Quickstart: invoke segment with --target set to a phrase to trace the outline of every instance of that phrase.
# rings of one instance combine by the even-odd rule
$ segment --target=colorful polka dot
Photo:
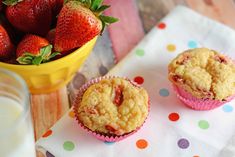
[[[69,117],[74,118],[75,118],[75,114],[74,111],[70,111],[69,113]]]
[[[171,44],[167,45],[167,50],[170,52],[174,52],[176,50],[176,46],[174,44]]]
[[[223,107],[223,111],[228,113],[233,111],[233,107],[230,105],[224,105]]]
[[[198,126],[202,129],[204,129],[204,130],[209,128],[209,122],[205,120],[201,120],[198,122]]]
[[[142,49],[137,49],[136,51],[136,55],[139,56],[144,56],[145,55],[145,51]]]
[[[161,90],[160,88],[159,94],[160,96],[165,97],[169,96],[169,93],[168,89],[162,88]]]
[[[114,142],[106,142],[108,141],[104,142],[106,145],[112,145],[116,143]]]
[[[70,151],[74,150],[75,146],[73,142],[69,141],[65,141],[67,142],[64,142],[63,147],[66,151]]]
[[[177,143],[179,148],[183,149],[187,149],[188,148],[190,144],[188,140],[184,138],[181,139],[177,142],[179,143]]]
[[[144,83],[144,78],[140,76],[138,76],[134,78],[134,82],[135,82],[140,85]]]
[[[166,28],[166,24],[162,22],[160,23],[156,26],[160,29],[165,29]]]
[[[41,136],[44,138],[46,138],[50,136],[51,134],[52,136],[53,131],[51,130],[49,130]]]
[[[148,144],[148,142],[144,139],[139,139],[136,143],[137,148],[142,149],[143,149],[147,148]]]
[[[178,121],[180,117],[178,113],[170,113],[168,116],[169,120],[172,121]]]
[[[194,41],[189,41],[188,43],[188,47],[191,48],[197,48],[198,46],[196,42]]]
[[[51,153],[47,151],[46,153],[46,157],[55,157],[55,156],[51,154]]]

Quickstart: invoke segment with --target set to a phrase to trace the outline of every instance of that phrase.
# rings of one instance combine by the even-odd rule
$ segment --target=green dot
[[[64,142],[63,147],[66,151],[70,151],[74,150],[75,146],[73,142],[69,141],[65,141],[67,142]]]
[[[136,55],[140,56],[144,56],[145,53],[143,49],[137,49],[136,51]]]
[[[198,126],[202,129],[208,129],[209,128],[209,124],[208,121],[204,120],[201,120],[198,122]]]

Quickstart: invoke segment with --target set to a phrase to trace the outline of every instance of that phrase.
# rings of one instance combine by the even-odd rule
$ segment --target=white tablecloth
[[[175,56],[186,49],[198,47],[207,47],[221,52],[235,59],[235,32],[231,29],[221,24],[202,16],[187,8],[180,6],[176,8],[150,31],[142,41],[118,64],[110,71],[110,75],[126,76],[136,81],[148,90],[151,101],[151,110],[148,120],[140,131],[128,138],[120,142],[114,143],[105,143],[96,139],[88,134],[78,126],[70,111],[60,120],[37,142],[37,148],[44,151],[48,157],[144,157],[191,157],[195,156],[206,157],[226,157],[235,156],[233,152],[233,136],[235,133],[235,113],[234,109],[235,105],[234,101],[214,110],[208,111],[195,111],[188,108],[177,99],[167,78],[167,65]]]

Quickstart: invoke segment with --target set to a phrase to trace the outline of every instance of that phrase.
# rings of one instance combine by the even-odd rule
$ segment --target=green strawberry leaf
[[[17,62],[21,64],[31,64],[32,63],[32,59],[30,58],[23,57],[19,57],[18,59],[17,57]]]
[[[49,59],[53,58],[58,55],[61,55],[61,53],[57,52],[53,52],[49,57]]]
[[[106,25],[101,19],[102,25],[102,27],[100,35],[102,36],[103,33]]]
[[[102,14],[102,12],[110,7],[110,5],[104,5],[100,6],[95,12],[99,15],[98,16]]]
[[[8,6],[12,6],[18,4],[16,3],[20,2],[24,0],[5,0],[1,2]]]
[[[42,63],[43,59],[43,57],[42,56],[39,56],[35,57],[32,61],[33,66],[34,65],[38,65]]]
[[[90,0],[85,0],[85,4],[89,9],[91,7],[92,1]]]
[[[52,49],[53,46],[52,45],[48,45],[46,46],[41,48],[40,51],[40,55],[44,60],[44,58],[48,58],[50,56]]]
[[[106,24],[109,24],[114,23],[120,20],[117,18],[112,17],[108,16],[100,15],[99,17],[101,20],[102,21]]]
[[[95,11],[100,7],[103,2],[103,0],[92,0],[91,3],[92,1],[90,9],[93,11]]]

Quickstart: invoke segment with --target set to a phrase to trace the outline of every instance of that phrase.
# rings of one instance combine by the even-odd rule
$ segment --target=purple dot
[[[178,141],[178,146],[182,149],[187,149],[188,148],[190,143],[188,143],[190,142],[186,139],[183,138]]]
[[[51,154],[51,153],[47,151],[46,153],[46,157],[55,157],[55,156]]]

